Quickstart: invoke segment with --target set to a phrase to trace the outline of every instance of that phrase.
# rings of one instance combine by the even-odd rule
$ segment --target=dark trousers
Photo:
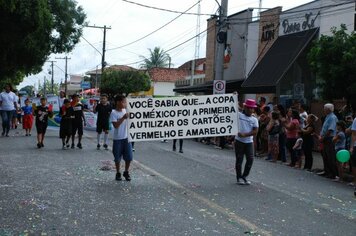
[[[290,153],[291,157],[291,166],[295,166],[296,162],[298,158],[297,158],[295,150],[293,150],[293,146],[295,145],[297,139],[295,138],[287,138],[286,145],[287,148]]]
[[[182,149],[183,143],[183,139],[179,139],[179,147],[181,151]],[[177,139],[174,139],[173,142],[173,149],[176,149],[176,145]]]
[[[337,172],[336,157],[334,145],[332,141],[332,137],[328,137],[323,139],[323,147],[322,154],[324,167],[324,171],[325,171],[327,176],[333,178],[336,176],[337,176],[338,170]]]
[[[243,143],[239,141],[235,140],[234,146],[235,148],[236,164],[235,162],[236,174],[237,179],[241,178],[242,177],[247,177],[249,174],[253,163],[253,159],[254,153],[253,143]],[[244,156],[246,156],[246,161],[244,171],[242,175],[242,165]]]
[[[279,158],[282,162],[286,162],[286,137],[285,133],[281,133],[280,135],[279,133]]]
[[[4,133],[8,134],[10,130],[10,126],[12,119],[13,115],[13,111],[7,111],[3,110],[2,112],[1,110],[2,123],[3,133],[6,134]]]
[[[311,140],[307,140],[303,141],[303,150],[305,157],[305,162],[304,169],[308,169],[310,170],[312,169],[313,161],[312,149],[313,147],[313,141]]]

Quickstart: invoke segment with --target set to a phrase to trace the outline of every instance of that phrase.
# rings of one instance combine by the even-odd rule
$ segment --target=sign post
[[[224,80],[214,80],[213,89],[213,94],[225,94],[226,92],[226,81]]]

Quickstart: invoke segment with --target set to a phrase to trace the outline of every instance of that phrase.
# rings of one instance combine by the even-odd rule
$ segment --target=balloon
[[[337,152],[336,157],[339,162],[343,163],[347,162],[350,158],[350,152],[347,150],[341,150]]]

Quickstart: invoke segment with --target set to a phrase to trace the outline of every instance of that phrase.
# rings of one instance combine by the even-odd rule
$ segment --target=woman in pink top
[[[284,124],[284,126],[286,130],[286,138],[287,136],[286,146],[288,150],[290,153],[291,158],[291,162],[288,166],[294,167],[296,163],[297,159],[295,151],[294,152],[293,147],[296,141],[298,136],[298,132],[300,128],[299,119],[299,112],[296,110],[290,108],[287,114],[287,118]]]

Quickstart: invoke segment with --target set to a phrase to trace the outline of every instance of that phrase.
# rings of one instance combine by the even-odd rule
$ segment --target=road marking
[[[243,218],[237,215],[233,212],[231,212],[227,210],[223,207],[213,202],[199,194],[195,192],[188,189],[182,185],[175,181],[165,176],[145,165],[135,160],[133,161],[135,165],[158,177],[173,186],[179,189],[183,190],[192,197],[208,206],[212,209],[226,216],[234,221],[239,224],[242,225],[259,234],[268,236],[273,234],[270,232],[260,228],[254,224]]]
[[[135,160],[134,159],[133,163],[140,168],[163,180],[173,186],[184,191],[186,193],[193,198],[203,203],[213,210],[221,214],[226,216],[230,219],[236,223],[244,226],[260,235],[271,236],[272,233],[263,229],[243,218],[221,206],[197,193],[185,187],[179,183],[167,177],[147,166]],[[92,142],[95,143],[95,138],[85,134],[83,136],[87,138]],[[110,152],[112,150],[110,146],[109,148]]]

